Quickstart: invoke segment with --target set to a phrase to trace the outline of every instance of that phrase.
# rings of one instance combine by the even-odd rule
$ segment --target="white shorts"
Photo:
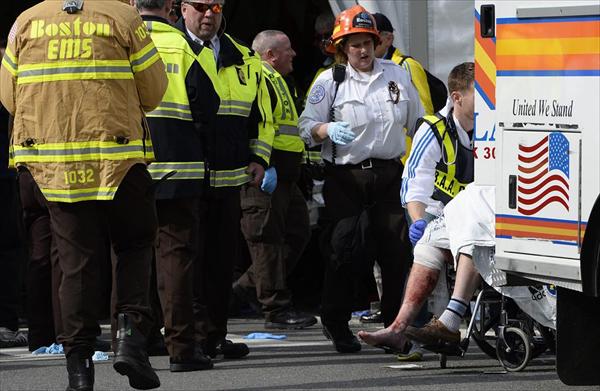
[[[441,270],[445,263],[452,263],[454,260],[454,267],[456,271],[458,255],[456,259],[452,259],[452,255],[450,252],[450,242],[448,232],[446,227],[444,214],[429,222],[422,237],[417,243],[414,249],[414,263],[416,263],[432,269]],[[474,245],[460,247],[460,253],[472,256]]]

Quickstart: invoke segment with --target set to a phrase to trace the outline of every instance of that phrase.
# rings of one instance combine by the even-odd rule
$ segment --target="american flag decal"
[[[553,203],[561,203],[568,212],[569,208],[569,142],[563,134],[554,131],[534,145],[519,145],[518,162],[518,185],[517,189],[518,211],[524,215],[533,215]]]

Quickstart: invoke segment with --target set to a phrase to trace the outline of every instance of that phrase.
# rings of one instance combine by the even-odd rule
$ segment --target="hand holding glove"
[[[273,193],[276,188],[277,184],[277,173],[275,167],[271,167],[265,171],[263,180],[261,185],[261,189],[262,191],[270,194]]]
[[[427,223],[424,219],[419,219],[411,224],[409,228],[409,238],[414,247],[419,240],[420,240],[424,233]]]
[[[330,139],[336,144],[345,145],[353,141],[357,136],[350,129],[350,125],[346,122],[330,122],[327,127],[327,133]]]

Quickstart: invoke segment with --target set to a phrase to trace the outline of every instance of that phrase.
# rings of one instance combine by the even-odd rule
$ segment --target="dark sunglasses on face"
[[[215,3],[211,4],[197,3],[187,2],[185,3],[191,6],[197,11],[201,13],[204,13],[210,9],[214,14],[220,14],[222,11],[223,5],[221,4]]]

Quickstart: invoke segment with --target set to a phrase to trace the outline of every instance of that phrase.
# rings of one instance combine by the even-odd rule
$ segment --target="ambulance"
[[[492,1],[476,0],[474,14],[476,79],[475,184],[495,186],[496,239],[495,266],[511,275],[556,286],[557,304],[557,369],[560,380],[569,385],[600,385],[600,2],[572,0],[540,1]]]

